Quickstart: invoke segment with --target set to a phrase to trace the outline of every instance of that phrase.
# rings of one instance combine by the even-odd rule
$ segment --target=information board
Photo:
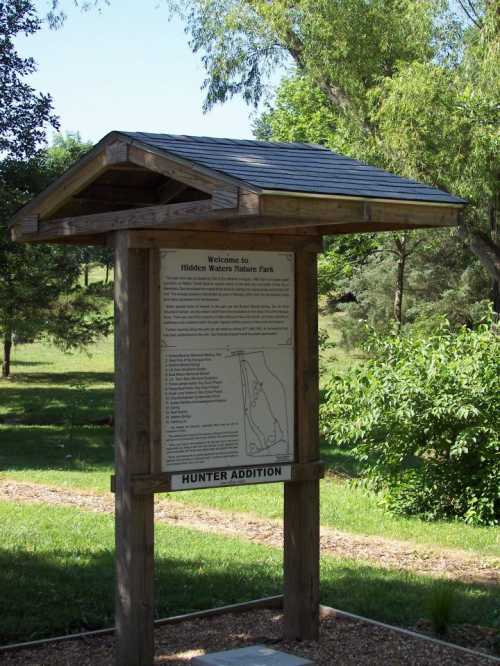
[[[248,483],[289,478],[290,470],[281,464],[294,461],[294,254],[289,252],[254,252],[187,250],[161,250],[161,347],[162,469],[168,472],[184,472],[198,470],[217,470],[205,485],[223,485],[235,482]],[[179,489],[204,485],[195,481],[200,477],[178,474]],[[263,471],[253,473],[247,469],[253,466],[264,466]],[[233,468],[230,476],[220,474],[226,468]]]

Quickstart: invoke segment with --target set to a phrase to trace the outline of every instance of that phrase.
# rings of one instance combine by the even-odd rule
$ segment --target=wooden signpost
[[[319,459],[318,406],[317,253],[322,250],[322,234],[454,225],[463,202],[429,187],[426,201],[341,195],[272,191],[241,175],[238,164],[275,163],[275,172],[300,170],[309,158],[315,165],[325,151],[318,148],[297,148],[299,160],[288,148],[253,142],[236,142],[179,138],[165,148],[157,136],[111,133],[91,153],[17,214],[12,223],[12,237],[22,242],[107,243],[115,252],[115,474],[111,482],[116,497],[116,663],[122,666],[152,665],[154,657],[154,493],[195,488],[276,482],[284,483],[284,629],[287,639],[317,639],[319,622],[319,481],[324,472]],[[223,158],[225,167],[209,162]],[[313,183],[317,177],[314,171],[308,176]]]

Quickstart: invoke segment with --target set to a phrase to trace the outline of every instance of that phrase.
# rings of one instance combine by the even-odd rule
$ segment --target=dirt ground
[[[484,656],[468,654],[452,646],[444,646],[421,639],[403,635],[398,632],[362,622],[336,617],[329,617],[321,620],[319,641],[287,642],[282,640],[282,615],[280,611],[266,610],[254,610],[244,613],[234,613],[158,627],[155,634],[156,650],[155,664],[164,664],[170,666],[187,666],[191,658],[202,654],[251,645],[263,644],[274,649],[306,658],[319,666],[490,666],[500,661]],[[112,636],[104,636],[55,643],[39,648],[0,653],[0,663],[5,666],[111,666],[113,659],[114,640]]]
[[[478,559],[477,555],[461,551],[442,549],[432,549],[405,542],[373,536],[364,536],[321,527],[321,554],[342,558],[347,558],[396,570],[406,570],[421,574],[431,575],[469,582],[500,584],[500,562],[491,558]],[[256,518],[245,514],[237,514],[196,506],[191,506],[169,499],[157,501],[155,505],[155,519],[160,522],[228,536],[232,536],[275,547],[281,548],[283,543],[282,525],[280,521]],[[0,480],[0,500],[4,499],[19,502],[34,502],[73,507],[90,511],[110,513],[114,512],[114,499],[111,493],[101,494],[59,487],[51,487],[29,483],[21,483],[6,479]]]

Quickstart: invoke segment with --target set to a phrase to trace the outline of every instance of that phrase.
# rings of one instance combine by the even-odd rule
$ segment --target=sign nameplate
[[[271,465],[260,467],[244,467],[209,470],[189,471],[172,475],[171,480],[171,490],[183,490],[248,484],[261,483],[268,483],[284,481],[291,481],[292,473],[292,469],[291,465]]]

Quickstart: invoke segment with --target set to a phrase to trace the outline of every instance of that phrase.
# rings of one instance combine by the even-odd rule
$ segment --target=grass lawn
[[[21,346],[13,351],[13,379],[0,381],[0,474],[20,480],[104,491],[108,490],[113,458],[112,428],[91,423],[112,414],[112,341],[108,339],[94,346],[90,355],[85,353],[65,354],[48,345],[41,344]],[[322,482],[321,524],[352,532],[407,540],[431,546],[465,549],[484,555],[500,556],[500,530],[493,528],[476,528],[452,521],[433,523],[391,516],[381,508],[375,495],[349,481],[334,477]],[[176,500],[234,511],[245,511],[264,517],[282,517],[282,487],[278,484],[184,492],[175,494]],[[323,457],[333,468],[351,473],[355,472],[355,465],[347,452],[324,447]]]
[[[77,509],[1,502],[0,521],[2,525],[2,541],[0,545],[0,642],[5,643],[113,625],[113,522],[111,516],[84,512]],[[233,539],[158,524],[156,531],[156,615],[160,617],[281,593],[281,553],[274,549]],[[323,603],[392,623],[412,626],[419,617],[425,617],[434,582],[429,578],[357,564],[353,561],[323,558],[321,568]],[[500,624],[500,609],[498,597],[493,587],[447,583],[455,591],[454,623]]]

